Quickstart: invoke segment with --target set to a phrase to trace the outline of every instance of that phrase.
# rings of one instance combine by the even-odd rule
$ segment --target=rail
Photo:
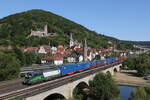
[[[10,99],[17,96],[27,97],[31,96],[44,92],[48,90],[50,90],[63,85],[67,83],[75,81],[90,75],[106,69],[112,67],[114,65],[116,65],[121,63],[124,61],[120,61],[107,65],[101,66],[96,68],[84,71],[80,73],[72,74],[74,75],[62,77],[57,79],[46,82],[32,86],[19,90],[15,91],[5,94],[0,95],[0,100]]]

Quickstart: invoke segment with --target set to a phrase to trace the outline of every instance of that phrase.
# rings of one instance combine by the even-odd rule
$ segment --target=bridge
[[[84,71],[84,72],[77,73],[70,76],[67,76],[63,77],[53,80],[39,84],[27,87],[13,91],[0,95],[0,100],[14,98],[12,97],[20,96],[26,98],[26,100],[53,100],[50,98],[60,97],[58,98],[63,98],[67,100],[72,97],[73,97],[73,93],[74,89],[79,88],[79,87],[83,89],[81,90],[88,90],[89,81],[93,79],[96,74],[100,72],[109,73],[112,75],[114,75],[114,71],[115,72],[119,71],[123,61],[119,61],[111,64],[104,65],[100,67],[93,69]]]

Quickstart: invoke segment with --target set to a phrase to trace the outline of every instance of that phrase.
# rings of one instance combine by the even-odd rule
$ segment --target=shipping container
[[[107,63],[111,63],[117,60],[117,58],[110,58],[106,59]]]
[[[60,75],[60,70],[58,69],[56,70],[47,70],[43,71],[43,75],[45,78],[53,76]]]
[[[89,68],[91,66],[90,62],[80,62],[82,63],[78,63],[75,69],[77,70],[75,71],[82,71]]]
[[[59,66],[59,70],[61,71],[61,75],[65,75],[74,73],[76,70],[75,69],[77,65],[78,64],[69,64],[71,65],[67,65]]]

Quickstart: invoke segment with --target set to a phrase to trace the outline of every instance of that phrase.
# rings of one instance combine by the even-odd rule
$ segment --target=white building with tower
[[[81,43],[80,43],[76,40],[73,39],[72,33],[70,33],[70,40],[69,47],[71,48],[72,47],[77,48],[81,48]]]

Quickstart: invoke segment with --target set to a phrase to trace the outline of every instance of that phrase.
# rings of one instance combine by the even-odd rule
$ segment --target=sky
[[[150,0],[0,0],[0,18],[6,17],[6,16],[24,11],[30,10],[33,9],[41,9],[52,12],[59,15],[64,17],[84,26],[93,31],[95,31],[102,34],[115,37],[122,40],[143,41],[150,41]]]

